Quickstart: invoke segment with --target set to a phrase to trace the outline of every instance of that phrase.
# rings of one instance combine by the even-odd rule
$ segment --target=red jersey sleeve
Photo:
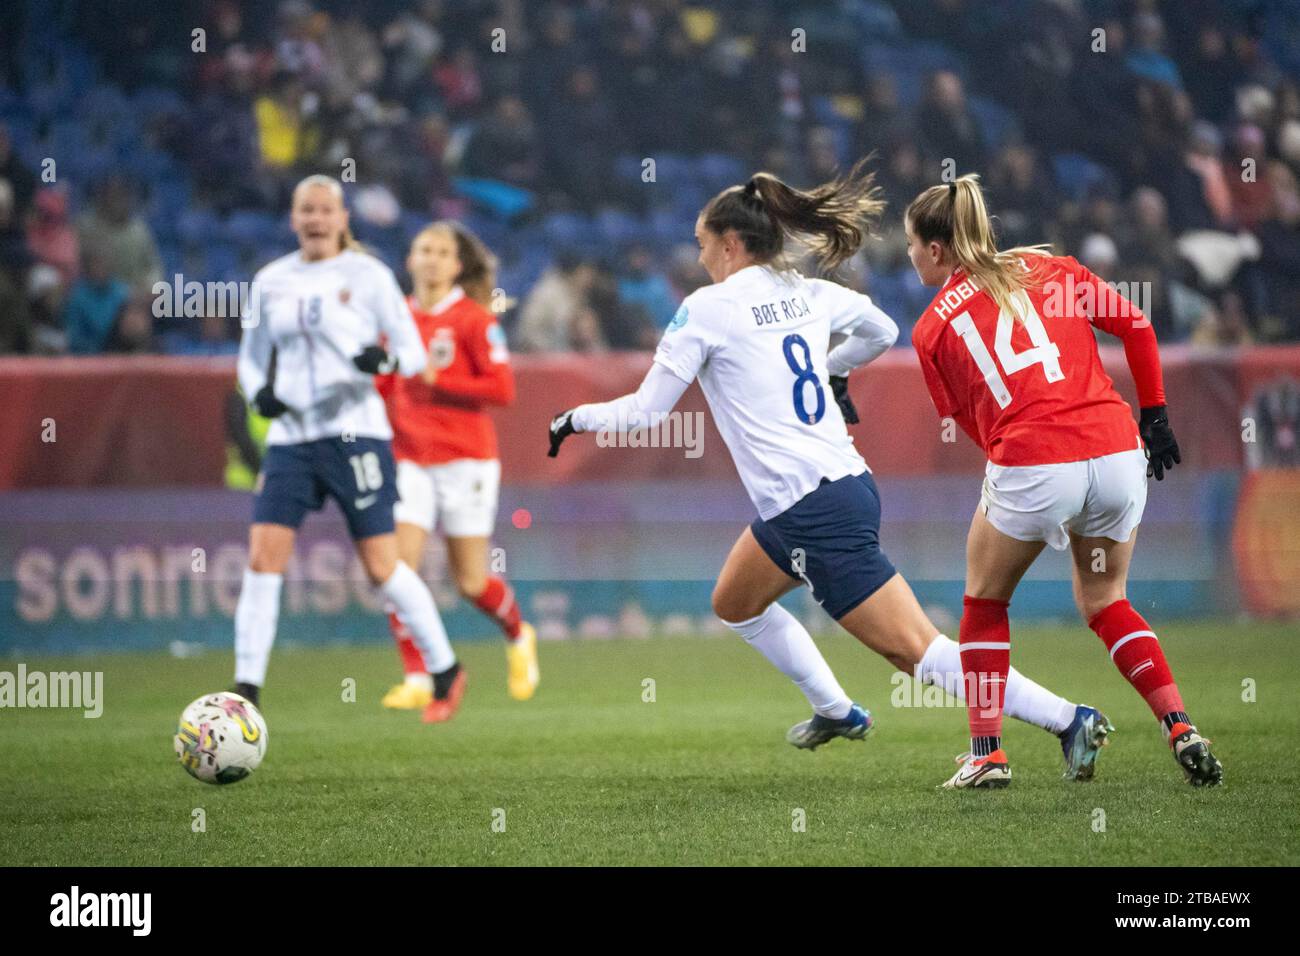
[[[516,392],[504,332],[491,314],[484,311],[482,316],[467,324],[466,335],[458,345],[464,349],[469,359],[469,371],[445,371],[439,374],[433,386],[434,394],[453,398],[474,400],[493,405],[508,405],[514,402]]]
[[[1121,339],[1125,350],[1126,360],[1135,381],[1141,408],[1166,404],[1156,335],[1150,321],[1137,306],[1072,257],[1064,257],[1061,262],[1067,274],[1073,280],[1075,304],[1079,314],[1086,315],[1092,325]]]
[[[933,351],[937,344],[929,341],[930,337],[922,332],[922,323],[918,322],[913,342],[926,385],[940,418],[953,418],[963,430],[977,445],[982,446],[977,427],[968,414],[963,413],[944,376],[941,365],[937,362]],[[942,323],[936,316],[926,316],[926,326]]]

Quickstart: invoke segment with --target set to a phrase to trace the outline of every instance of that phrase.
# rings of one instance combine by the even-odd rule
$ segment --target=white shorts
[[[1142,519],[1147,493],[1147,461],[1141,448],[1070,463],[1029,466],[1001,466],[987,463],[980,508],[997,531],[1019,540],[1045,542],[1057,551],[1067,549],[1070,532],[1087,537],[1103,537],[1124,543]]]
[[[438,465],[423,466],[410,461],[397,461],[397,487],[400,498],[394,509],[395,522],[416,525],[431,533],[438,524],[443,534],[450,537],[490,537],[495,523],[500,479],[500,462],[496,460],[461,459]]]

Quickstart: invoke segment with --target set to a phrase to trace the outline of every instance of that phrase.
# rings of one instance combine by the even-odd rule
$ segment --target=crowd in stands
[[[409,237],[432,218],[457,217],[500,255],[503,318],[516,351],[649,349],[685,295],[704,282],[692,236],[695,214],[712,193],[762,167],[802,186],[828,179],[868,153],[890,207],[874,239],[839,278],[868,292],[907,329],[931,298],[907,265],[900,216],[911,198],[946,175],[980,172],[1005,245],[1049,242],[1107,279],[1138,289],[1162,340],[1216,347],[1300,339],[1300,4],[1283,0],[848,0],[783,3],[776,0],[381,0],[181,1],[163,6],[82,0],[14,0],[0,47],[0,352],[84,354],[143,351],[225,354],[237,347],[236,316],[166,316],[157,307],[159,282],[248,280],[260,265],[294,248],[286,212],[293,183],[312,171],[344,178],[357,237],[400,272]]]

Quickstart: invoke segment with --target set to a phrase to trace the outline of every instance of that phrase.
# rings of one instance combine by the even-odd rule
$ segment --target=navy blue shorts
[[[268,446],[259,477],[254,506],[254,522],[279,524],[298,529],[307,512],[319,510],[327,498],[333,498],[341,507],[354,540],[395,531],[393,508],[398,498],[395,461],[388,440],[360,436],[351,441],[331,437],[303,443]]]
[[[811,587],[813,595],[832,618],[840,619],[872,595],[897,572],[879,545],[881,506],[878,490],[869,472],[832,481],[824,479],[819,486],[781,514],[767,520],[757,519],[750,526],[755,539],[775,564],[793,578],[802,580]]]

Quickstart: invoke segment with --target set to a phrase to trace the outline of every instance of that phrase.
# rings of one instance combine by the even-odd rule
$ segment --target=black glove
[[[572,424],[573,409],[556,413],[550,423],[549,430],[550,446],[547,457],[556,458],[562,442],[569,436],[576,432]]]
[[[860,419],[848,391],[848,376],[830,376],[829,381],[834,398],[840,409],[846,424],[858,424]]]
[[[287,405],[274,396],[271,385],[264,385],[254,397],[252,404],[260,416],[267,418],[276,418],[290,409]]]
[[[1144,444],[1148,463],[1147,475],[1162,481],[1166,470],[1171,470],[1174,464],[1181,462],[1180,451],[1168,420],[1166,405],[1141,408],[1139,427],[1140,435]]]
[[[373,375],[382,374],[388,374],[395,371],[398,365],[396,357],[389,355],[384,348],[378,345],[371,345],[365,347],[359,354],[353,357],[353,363],[362,372]]]

